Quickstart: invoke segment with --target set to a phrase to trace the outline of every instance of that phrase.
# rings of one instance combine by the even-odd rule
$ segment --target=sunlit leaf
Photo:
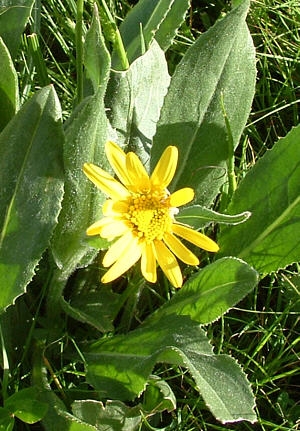
[[[0,227],[0,283],[2,287],[0,297],[0,310],[13,302],[17,296],[23,293],[34,274],[35,268],[48,244],[60,210],[63,191],[63,175],[62,160],[63,138],[60,105],[52,86],[48,86],[36,93],[22,108],[1,133],[0,138]]]
[[[273,148],[264,155],[248,173],[239,186],[228,209],[229,213],[234,213],[249,210],[253,214],[246,223],[232,227],[224,227],[221,231],[219,241],[221,248],[220,254],[238,256],[245,260],[260,272],[267,273],[277,270],[300,260],[300,238],[298,234],[300,230],[300,161],[299,157],[300,125],[275,144]]]
[[[192,321],[188,316],[178,316],[174,314],[164,317],[154,324],[144,325],[128,334],[115,336],[105,341],[100,341],[93,344],[86,355],[88,371],[87,380],[99,393],[101,397],[115,398],[123,400],[130,399],[140,395],[144,389],[150,374],[157,362],[165,362],[186,367],[194,378],[196,385],[204,400],[216,418],[223,422],[243,420],[255,421],[254,404],[254,398],[247,380],[241,369],[233,359],[225,355],[214,355],[212,347],[206,337],[205,333],[196,322]]]
[[[171,191],[182,187],[189,186],[194,188],[196,192],[195,202],[206,206],[210,205],[219,191],[221,185],[227,181],[226,162],[231,152],[228,142],[232,142],[236,148],[249,115],[255,88],[255,53],[252,40],[245,22],[249,1],[244,1],[239,7],[235,8],[206,32],[200,35],[196,41],[187,51],[176,69],[163,105],[151,154],[151,166],[154,167],[163,151],[169,145],[176,145],[179,150],[179,163],[175,177],[170,187]],[[222,102],[230,125],[232,136],[229,137],[222,109]]]
[[[0,66],[0,132],[17,111],[19,102],[18,83],[17,74],[16,72],[8,50],[0,36],[0,59],[1,57]]]

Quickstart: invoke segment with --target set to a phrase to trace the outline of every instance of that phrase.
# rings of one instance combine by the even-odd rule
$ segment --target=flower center
[[[132,196],[127,215],[128,220],[132,223],[132,230],[138,237],[148,242],[150,242],[156,239],[161,240],[165,232],[169,232],[171,230],[172,222],[172,212],[171,210],[168,196],[164,193],[160,192],[151,192],[146,194],[138,194],[133,197]]]

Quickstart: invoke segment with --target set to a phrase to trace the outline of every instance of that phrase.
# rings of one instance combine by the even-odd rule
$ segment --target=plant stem
[[[76,51],[76,61],[77,83],[77,105],[81,102],[83,98],[83,44],[82,40],[83,34],[83,12],[84,0],[77,0],[77,8],[76,25],[75,29]]]

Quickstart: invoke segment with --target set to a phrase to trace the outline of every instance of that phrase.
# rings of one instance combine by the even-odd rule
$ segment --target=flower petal
[[[154,243],[155,256],[157,260],[159,265],[171,283],[175,287],[181,287],[183,282],[182,278],[182,274],[180,268],[176,259],[172,252],[170,251],[162,241],[156,240]]]
[[[130,244],[133,240],[133,236],[130,230],[129,232],[128,232],[122,236],[112,244],[106,253],[103,259],[102,263],[104,267],[109,267],[119,259],[123,253],[125,253]]]
[[[116,180],[109,174],[105,171],[99,167],[91,163],[84,163],[83,170],[86,176],[99,188],[106,194],[112,198],[112,199],[119,200],[123,199],[129,196],[129,192],[121,183]]]
[[[101,280],[103,283],[107,283],[116,279],[123,274],[138,261],[141,256],[141,248],[138,242],[138,238],[132,237],[132,241],[128,244],[122,255],[111,267],[104,275]]]
[[[146,280],[154,284],[157,280],[156,261],[153,248],[153,244],[151,242],[150,244],[144,243],[142,251],[141,262],[141,270],[142,274]]]
[[[110,164],[114,170],[116,174],[122,183],[126,186],[130,184],[130,179],[127,172],[126,163],[126,153],[115,143],[111,141],[107,141],[105,145],[105,149],[107,158],[108,159]]]
[[[178,207],[186,204],[193,200],[194,196],[194,190],[191,188],[183,188],[176,191],[170,195],[170,205],[173,207]]]
[[[199,264],[199,260],[181,241],[172,234],[166,232],[164,235],[163,239],[166,244],[170,249],[180,260],[189,265],[197,265]]]
[[[111,221],[108,225],[108,223],[103,226],[101,231],[100,234],[102,238],[112,239],[119,236],[123,235],[130,230],[130,228],[126,223],[126,221],[111,218]]]
[[[205,250],[212,252],[216,252],[219,250],[219,246],[211,239],[205,235],[186,226],[179,224],[175,224],[175,222],[172,226],[172,228],[173,232],[183,238],[195,245]]]
[[[146,193],[150,191],[151,187],[150,180],[148,174],[140,160],[135,153],[129,152],[126,156],[126,165],[129,177],[130,177],[131,183],[133,185],[137,188],[139,192]]]
[[[168,146],[163,153],[158,162],[150,178],[151,182],[154,186],[158,186],[162,189],[166,188],[172,180],[174,176],[176,170],[178,158],[178,151],[177,147],[173,146]]]
[[[103,218],[97,221],[87,228],[86,233],[89,236],[97,235],[101,235],[101,232],[104,226],[111,223],[112,220],[109,218]]]

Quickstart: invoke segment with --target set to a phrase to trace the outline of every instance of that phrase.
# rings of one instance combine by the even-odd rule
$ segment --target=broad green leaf
[[[185,15],[189,6],[189,0],[140,0],[126,16],[120,27],[120,31],[125,50],[130,64],[137,58],[144,53],[144,47],[146,51],[154,39],[154,37],[164,51],[170,46],[175,36],[177,30],[184,20]],[[113,56],[113,68],[118,70],[120,67],[120,62],[116,52]]]
[[[19,100],[18,85],[18,81],[16,72],[8,50],[0,36],[0,38],[0,104],[0,131],[3,129],[16,112],[18,108]]]
[[[52,245],[52,252],[56,263],[62,272],[62,277],[67,278],[70,274],[79,264],[83,264],[83,260],[87,262],[96,255],[97,250],[91,247],[86,239],[85,230],[100,217],[101,205],[106,197],[85,177],[82,169],[84,162],[90,162],[100,165],[104,170],[108,163],[104,154],[104,144],[107,138],[108,124],[104,107],[101,87],[96,94],[86,99],[79,105],[66,125],[65,131],[66,141],[64,152],[65,170],[66,174],[65,193],[58,224],[53,236]]]
[[[130,408],[120,401],[107,401],[105,405],[101,402],[93,400],[76,400],[72,405],[73,414],[80,419],[95,426],[98,431],[107,431],[111,430],[116,431],[132,431],[139,430],[142,419],[140,406]]]
[[[60,105],[53,87],[49,86],[44,88],[35,94],[22,108],[1,133],[0,138],[0,227],[0,285],[2,286],[0,298],[0,309],[5,308],[24,292],[27,285],[31,280],[35,272],[35,268],[48,244],[60,210],[63,191],[62,157],[63,139]]]
[[[123,400],[133,399],[144,390],[148,378],[161,352],[165,350],[167,345],[182,348],[187,345],[192,350],[197,350],[201,353],[208,355],[212,354],[212,347],[206,337],[204,330],[199,327],[198,323],[191,321],[189,317],[171,315],[154,324],[139,328],[125,335],[115,336],[107,340],[94,343],[86,354],[87,364],[87,381],[95,387],[101,397]],[[175,354],[174,362],[178,356]]]
[[[186,207],[182,208],[176,217],[176,220],[180,222],[191,226],[197,229],[203,228],[212,222],[224,224],[234,225],[239,224],[244,222],[251,216],[250,212],[246,211],[242,213],[233,215],[223,214],[219,213],[215,211],[199,205],[192,205],[194,206]]]
[[[193,321],[187,316],[178,316],[174,314],[169,316],[165,316],[154,324],[144,325],[128,334],[115,336],[105,341],[94,343],[86,355],[87,361],[87,380],[99,392],[100,396],[125,400],[139,396],[144,389],[148,378],[157,362],[165,362],[186,367],[194,378],[197,386],[206,403],[216,418],[224,422],[242,420],[255,421],[255,415],[253,411],[254,403],[254,398],[246,378],[240,368],[233,359],[225,355],[215,356],[203,330]]]
[[[234,258],[223,258],[207,266],[192,277],[188,281],[171,299],[154,314],[149,317],[149,321],[160,319],[162,316],[174,314],[181,315],[188,315],[194,320],[202,324],[206,324],[215,320],[225,313],[232,307],[246,296],[256,285],[258,281],[258,275],[254,269],[241,260]]]
[[[23,32],[26,24],[31,14],[31,11],[35,0],[14,0],[13,2],[9,0],[2,0],[0,7],[0,35],[4,41],[11,55],[11,58],[14,59],[17,53],[18,48],[21,41],[21,35]]]
[[[197,40],[187,51],[172,76],[170,86],[163,105],[151,153],[151,165],[153,169],[164,149],[169,145],[176,145],[179,150],[179,162],[175,177],[170,187],[171,191],[184,186],[190,186],[194,188],[196,193],[195,203],[209,206],[219,191],[221,185],[227,181],[226,170],[226,162],[232,152],[229,142],[231,141],[236,148],[250,111],[255,87],[255,54],[253,44],[245,20],[249,2],[246,0],[206,32],[199,36]],[[222,110],[223,103],[233,136],[229,137]]]
[[[156,129],[156,124],[160,115],[160,111],[169,83],[169,78],[166,61],[164,54],[155,41],[154,41],[148,51],[141,57],[134,61],[128,70],[124,72],[112,72],[112,77],[107,89],[106,102],[108,109],[108,114],[111,124],[117,131],[117,140],[119,145],[124,146],[129,145],[131,150],[136,151],[145,163],[149,158],[149,154],[152,138]]]
[[[103,37],[101,27],[97,6],[95,2],[94,7],[91,25],[86,34],[84,45],[84,59],[86,86],[90,85],[93,90],[95,94],[100,86],[104,94],[109,76],[110,68],[110,56],[105,44],[105,41]]]
[[[267,273],[277,270],[300,260],[300,239],[298,233],[300,229],[300,160],[299,155],[300,125],[290,131],[287,136],[279,140],[270,151],[266,153],[248,173],[239,186],[235,193],[227,212],[233,213],[248,210],[253,214],[245,224],[237,226],[223,228],[218,241],[221,247],[221,255],[231,255],[238,256],[246,261],[261,273]]]
[[[39,390],[35,387],[28,387],[30,388],[23,389],[9,397],[5,402],[5,407],[9,410],[11,414],[17,417],[25,423],[32,424],[39,421],[44,417],[48,410],[48,406],[46,403],[39,400]]]

